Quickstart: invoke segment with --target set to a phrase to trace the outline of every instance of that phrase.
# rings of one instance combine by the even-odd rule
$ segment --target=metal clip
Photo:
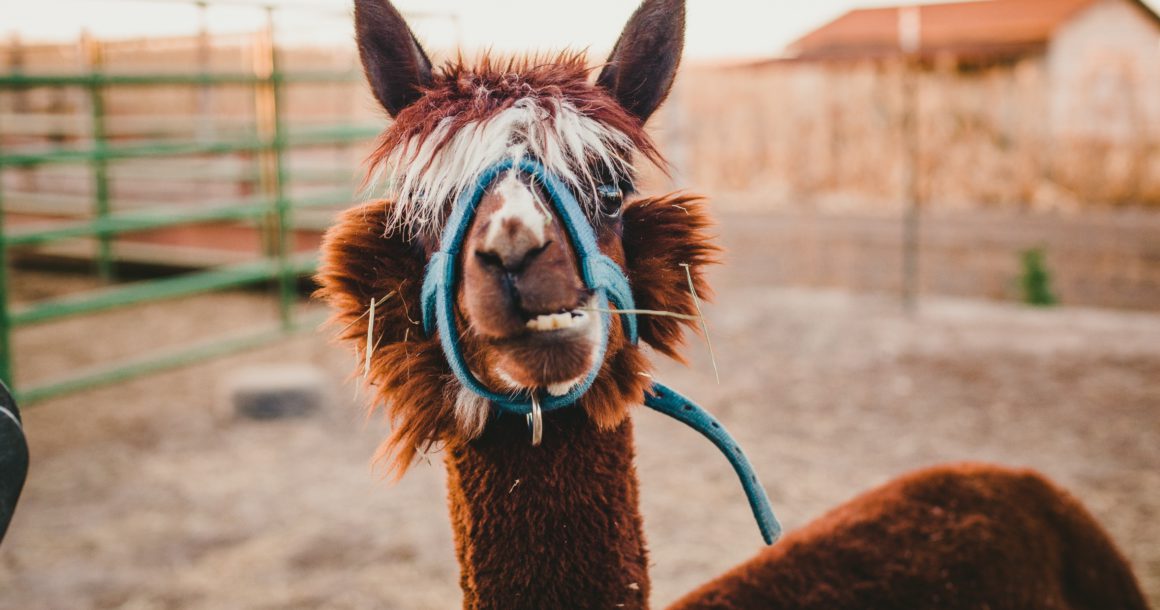
[[[531,433],[531,442],[532,446],[539,446],[542,440],[543,430],[543,418],[541,406],[538,398],[534,392],[531,397],[532,409],[531,413],[526,415],[527,420]]]

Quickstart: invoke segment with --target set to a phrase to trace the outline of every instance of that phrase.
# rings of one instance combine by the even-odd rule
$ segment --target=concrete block
[[[291,417],[305,417],[320,410],[325,402],[327,385],[324,374],[316,367],[300,364],[268,365],[248,367],[231,374],[224,382],[225,395],[237,416],[259,420],[267,420]]]

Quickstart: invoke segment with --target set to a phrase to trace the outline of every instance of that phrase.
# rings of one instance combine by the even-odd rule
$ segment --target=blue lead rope
[[[597,295],[597,308],[602,310],[601,321],[605,330],[592,368],[581,382],[564,396],[545,396],[538,406],[545,412],[574,404],[594,384],[608,347],[608,332],[611,327],[610,303],[623,312],[635,309],[629,282],[618,265],[600,251],[592,228],[570,189],[562,181],[533,158],[503,160],[481,173],[473,189],[462,194],[456,202],[441,236],[440,249],[431,256],[426,269],[421,295],[424,330],[428,336],[438,332],[442,349],[452,371],[460,382],[504,411],[526,416],[533,411],[532,399],[494,393],[475,377],[467,365],[455,325],[454,294],[461,248],[479,202],[490,185],[504,172],[514,169],[532,177],[545,189],[575,248],[584,282]],[[659,383],[654,383],[644,400],[647,406],[684,423],[711,440],[726,457],[738,475],[765,542],[771,545],[780,535],[781,527],[774,514],[765,491],[739,446],[718,421],[693,402]],[[631,344],[637,343],[637,323],[634,313],[620,313],[625,332]]]
[[[765,543],[770,545],[781,536],[781,526],[774,513],[766,493],[753,469],[737,443],[719,422],[709,413],[684,396],[659,383],[653,383],[651,394],[645,395],[645,405],[686,424],[708,438],[726,456],[740,480]]]

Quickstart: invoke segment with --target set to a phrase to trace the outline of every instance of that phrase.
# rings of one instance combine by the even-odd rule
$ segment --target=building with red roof
[[[1160,16],[1141,0],[978,0],[965,2],[887,7],[853,10],[797,39],[786,48],[786,57],[795,61],[857,61],[912,57],[929,62],[975,67],[998,63],[1043,62],[1051,133],[1091,136],[1122,140],[1144,133],[1160,134]]]
[[[791,43],[787,49],[787,55],[797,59],[833,59],[899,56],[904,53],[900,41],[908,19],[917,24],[917,53],[927,57],[943,55],[972,58],[1013,58],[1049,51],[1052,42],[1074,29],[1081,29],[1088,25],[1104,26],[1111,34],[1121,27],[1155,33],[1160,27],[1160,17],[1145,4],[1137,0],[976,0],[976,1],[852,10]],[[1160,49],[1153,48],[1151,54],[1154,61]]]
[[[937,4],[894,6],[850,11],[795,40],[780,57],[727,70],[707,68],[696,87],[684,91],[692,116],[703,117],[694,130],[690,168],[713,167],[713,159],[727,159],[720,174],[731,177],[725,187],[741,189],[760,184],[792,201],[820,193],[850,194],[849,200],[899,200],[907,182],[908,134],[914,130],[922,195],[935,206],[985,204],[1160,205],[1160,16],[1140,0],[980,0]]]

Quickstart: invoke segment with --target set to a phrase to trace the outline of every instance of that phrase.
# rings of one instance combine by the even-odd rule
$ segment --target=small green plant
[[[1043,307],[1055,305],[1059,302],[1051,290],[1051,275],[1046,265],[1044,252],[1042,248],[1033,248],[1021,252],[1022,268],[1022,276],[1021,280],[1024,302],[1030,305]]]

